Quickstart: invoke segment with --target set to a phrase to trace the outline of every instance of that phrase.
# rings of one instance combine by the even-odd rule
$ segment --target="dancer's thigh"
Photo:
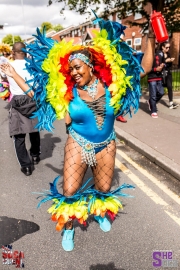
[[[94,167],[92,167],[93,175],[94,175],[95,187],[96,189],[101,191],[103,192],[107,192],[110,190],[112,182],[114,171],[115,162],[116,148],[116,144],[114,140],[112,140],[107,146],[106,148],[96,154],[97,165]]]
[[[80,188],[82,184],[83,178],[87,169],[87,165],[85,163],[81,163],[81,146],[70,136],[69,136],[66,143],[65,147],[64,166],[64,175],[63,192],[65,196],[70,196],[72,195]]]

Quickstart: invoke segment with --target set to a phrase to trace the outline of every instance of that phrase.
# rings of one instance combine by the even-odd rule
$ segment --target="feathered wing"
[[[34,43],[26,45],[26,51],[30,57],[26,59],[27,61],[26,68],[33,78],[33,85],[32,87],[34,91],[34,98],[37,103],[37,110],[34,114],[33,118],[38,117],[38,123],[36,127],[40,130],[47,129],[45,130],[52,131],[53,123],[56,119],[56,114],[54,109],[51,104],[47,99],[47,95],[46,86],[48,82],[49,77],[47,72],[42,69],[42,65],[44,61],[48,56],[49,52],[55,44],[55,41],[45,36],[45,30],[42,34],[37,27],[37,35],[34,35],[35,39]],[[30,84],[30,81],[26,82]]]
[[[27,45],[26,51],[31,57],[27,61],[27,69],[33,77],[33,82],[34,98],[37,102],[38,108],[36,112],[33,117],[38,117],[38,124],[36,127],[40,129],[38,130],[45,129],[51,132],[53,127],[53,122],[57,119],[63,119],[68,111],[68,105],[70,101],[73,97],[72,91],[74,83],[69,73],[68,64],[68,58],[71,51],[81,48],[81,45],[73,45],[73,39],[67,43],[65,40],[58,42],[46,37],[44,30],[42,34],[37,28],[37,35],[35,35],[36,41],[32,44]]]
[[[100,33],[96,33],[96,36],[93,40],[93,46],[73,45],[73,40],[69,42],[65,42],[64,40],[57,42],[45,36],[45,30],[42,34],[37,28],[37,33],[35,43],[27,45],[27,50],[26,50],[31,57],[27,59],[27,69],[33,77],[33,82],[34,98],[37,102],[38,108],[33,117],[38,117],[38,125],[36,126],[39,130],[44,129],[52,132],[53,122],[57,119],[63,119],[68,109],[68,105],[73,97],[72,90],[74,83],[68,71],[68,58],[70,53],[74,50],[82,48],[89,48],[91,51],[95,60],[95,67],[94,65],[95,74],[106,83],[112,96],[110,104],[114,109],[115,115],[120,115],[128,113],[131,115],[131,110],[137,111],[139,106],[139,99],[141,94],[140,81],[140,72],[143,72],[142,68],[138,60],[143,54],[139,54],[131,48],[124,42],[120,40],[120,37],[126,27],[116,22],[106,21],[99,19],[95,14],[96,18],[95,22],[99,23],[101,29]]]
[[[105,59],[109,60],[111,67],[112,78],[112,82],[109,87],[112,95],[111,102],[111,106],[115,107],[115,115],[121,115],[129,113],[130,117],[133,109],[135,114],[139,107],[139,100],[141,95],[140,78],[140,73],[144,71],[141,66],[141,62],[143,53],[137,52],[130,47],[124,41],[120,40],[120,36],[124,35],[124,31],[126,27],[117,22],[108,21],[98,18],[95,13],[96,18],[93,22],[99,24],[101,32],[97,34],[94,40],[95,46],[100,46],[101,44],[105,44],[105,47],[101,46],[103,51],[105,52]],[[105,43],[105,38],[110,44]],[[109,50],[109,56],[108,53],[108,48]]]

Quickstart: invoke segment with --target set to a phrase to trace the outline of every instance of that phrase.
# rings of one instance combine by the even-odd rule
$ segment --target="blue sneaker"
[[[110,231],[111,227],[111,224],[106,217],[102,218],[101,216],[95,216],[94,214],[94,219],[100,224],[100,228],[105,232],[106,232]]]
[[[72,230],[68,230],[64,229],[63,234],[62,242],[62,246],[65,251],[72,251],[74,248],[74,228],[70,229]]]

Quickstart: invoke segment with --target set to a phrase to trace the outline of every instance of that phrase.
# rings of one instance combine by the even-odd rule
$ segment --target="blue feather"
[[[46,38],[45,31],[44,28],[42,34],[37,27],[37,35],[33,35],[36,39],[33,44],[26,44],[26,52],[31,56],[30,60],[28,57],[27,61],[26,68],[33,78],[34,99],[37,103],[37,111],[33,114],[32,118],[38,117],[38,123],[36,126],[40,131],[45,129],[51,133],[54,128],[53,123],[56,119],[56,115],[55,111],[50,102],[46,100],[47,93],[46,92],[46,86],[48,82],[48,74],[42,70],[42,64],[48,56],[50,50],[54,45],[56,41],[50,38]],[[29,81],[26,83],[30,83]]]

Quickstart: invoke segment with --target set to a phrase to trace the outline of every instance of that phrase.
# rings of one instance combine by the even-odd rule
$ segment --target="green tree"
[[[46,32],[47,32],[53,29],[53,25],[49,22],[43,22],[41,25],[40,31],[42,32],[44,27],[45,27]]]
[[[21,42],[22,40],[20,36],[14,36],[11,34],[6,35],[2,40],[2,43],[9,44],[11,46],[12,46],[14,42]]]
[[[62,13],[67,7],[71,10],[74,10],[81,14],[87,13],[87,8],[90,6],[96,6],[96,13],[101,3],[105,4],[104,17],[107,18],[110,13],[110,11],[116,9],[118,13],[118,17],[121,19],[126,18],[128,13],[139,13],[148,20],[142,24],[131,22],[132,25],[140,25],[144,30],[148,28],[149,15],[144,8],[147,4],[147,3],[151,3],[153,10],[161,11],[165,18],[168,31],[172,32],[179,31],[180,27],[180,0],[123,0],[113,0],[115,1],[109,0],[71,0],[48,0],[49,6],[55,2],[64,3],[64,5],[60,12]]]
[[[54,26],[53,25],[53,29],[57,32],[61,31],[63,28],[63,26],[59,24],[58,24]]]

